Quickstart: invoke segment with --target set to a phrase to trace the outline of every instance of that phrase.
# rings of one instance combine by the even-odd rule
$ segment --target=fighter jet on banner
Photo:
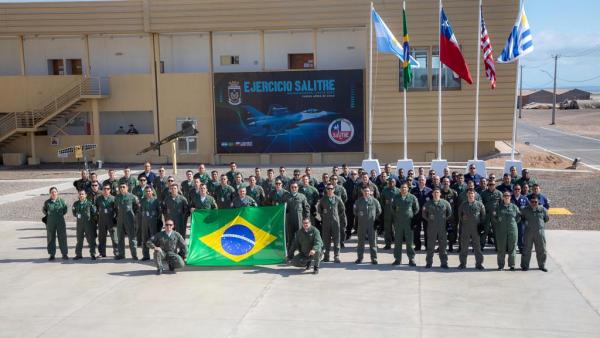
[[[308,109],[297,112],[290,111],[287,107],[275,105],[269,107],[269,112],[266,114],[249,105],[244,105],[243,108],[249,116],[242,120],[244,126],[252,136],[274,136],[283,134],[297,127],[301,124],[328,117],[337,115],[335,112],[323,111],[316,109]]]

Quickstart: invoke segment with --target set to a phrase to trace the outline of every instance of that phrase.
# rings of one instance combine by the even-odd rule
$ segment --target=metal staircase
[[[30,111],[20,112],[12,112],[0,117],[0,148],[4,147],[23,135],[25,135],[29,132],[39,131],[41,127],[54,122],[73,111],[84,103],[88,99],[107,97],[102,93],[108,93],[107,86],[103,86],[102,79],[95,77],[85,77],[69,86],[46,104],[42,108]]]

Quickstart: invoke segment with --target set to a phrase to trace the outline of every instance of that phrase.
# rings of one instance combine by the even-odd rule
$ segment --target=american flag
[[[495,65],[493,56],[493,52],[491,43],[484,20],[483,15],[483,11],[481,7],[481,18],[480,41],[480,47],[483,53],[484,65],[485,67],[486,77],[490,80],[492,89],[495,89],[496,85],[496,80]]]

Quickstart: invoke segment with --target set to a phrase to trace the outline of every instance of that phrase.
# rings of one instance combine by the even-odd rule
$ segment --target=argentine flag
[[[404,51],[402,45],[395,37],[391,31],[373,7],[372,9],[372,19],[376,34],[376,38],[377,48],[379,52],[383,53],[387,53],[396,55],[404,63]],[[415,67],[419,67],[419,63],[410,55],[410,62],[411,66]]]
[[[500,63],[507,63],[515,61],[520,57],[528,54],[534,50],[532,35],[525,12],[524,5],[520,9],[518,17],[509,36],[506,44],[497,61]]]

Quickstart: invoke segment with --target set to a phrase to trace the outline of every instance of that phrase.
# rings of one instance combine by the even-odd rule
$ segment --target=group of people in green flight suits
[[[377,224],[383,219],[386,250],[393,244],[394,265],[402,264],[402,246],[405,245],[409,266],[415,266],[416,223],[423,222],[426,247],[426,268],[431,268],[437,243],[441,268],[448,269],[448,240],[453,234],[459,242],[459,269],[466,268],[469,245],[474,248],[476,269],[484,269],[482,249],[487,233],[492,231],[497,251],[498,269],[504,269],[508,256],[508,267],[514,271],[517,246],[519,242],[519,226],[524,223],[521,268],[528,271],[532,248],[534,244],[539,268],[546,272],[545,225],[549,217],[540,194],[529,195],[525,203],[512,192],[522,185],[507,179],[497,189],[494,182],[484,191],[473,189],[473,183],[463,183],[466,178],[485,180],[471,171],[464,175],[452,175],[456,190],[447,188],[450,180],[447,174],[441,179],[435,175],[427,184],[431,187],[423,200],[426,178],[420,175],[415,179],[412,172],[407,176],[391,174],[387,165],[382,175],[369,177],[366,172],[349,170],[345,165],[341,174],[323,175],[323,181],[319,183],[307,168],[303,177],[296,169],[292,178],[285,176],[285,168],[281,167],[277,178],[271,168],[263,179],[259,167],[246,181],[233,161],[228,172],[221,175],[214,169],[209,175],[204,164],[200,164],[196,173],[188,169],[185,181],[178,184],[161,166],[157,174],[152,173],[150,163],[146,162],[142,173],[135,179],[127,167],[122,178],[116,179],[114,170],[109,170],[107,179],[101,184],[84,170],[74,185],[78,192],[78,200],[73,203],[71,211],[76,220],[76,237],[75,260],[81,259],[84,241],[88,243],[91,260],[96,260],[96,248],[101,257],[106,257],[107,237],[111,238],[114,258],[118,260],[125,258],[125,240],[127,236],[131,258],[137,261],[137,246],[142,246],[142,260],[149,260],[152,249],[159,274],[167,263],[171,271],[183,267],[186,254],[185,238],[188,218],[195,209],[235,208],[286,204],[285,232],[288,257],[293,265],[312,267],[317,274],[321,261],[329,263],[333,246],[333,263],[340,263],[340,251],[353,226],[357,237],[357,264],[363,263],[365,240],[369,243],[371,264],[377,264]],[[53,187],[43,209],[47,232],[47,248],[50,261],[55,259],[57,237],[63,260],[68,258],[65,219],[69,207]],[[449,224],[457,228],[451,231]]]

